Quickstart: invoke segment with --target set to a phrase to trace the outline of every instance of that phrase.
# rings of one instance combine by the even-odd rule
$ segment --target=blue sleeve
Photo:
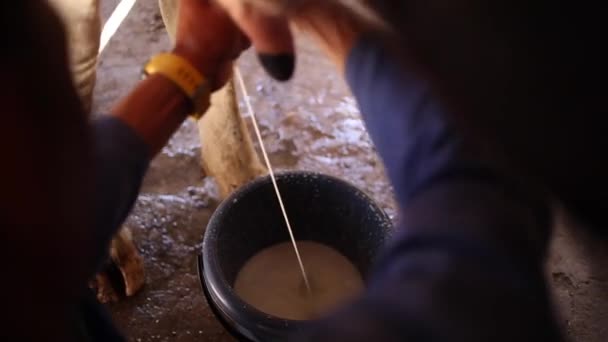
[[[318,325],[305,340],[323,341],[505,341],[558,340],[559,336],[544,283],[542,264],[549,232],[549,212],[542,202],[530,197],[513,182],[466,153],[459,135],[448,123],[446,112],[428,84],[403,68],[376,40],[366,37],[359,41],[347,61],[347,79],[358,102],[369,132],[384,163],[400,206],[400,223],[392,241],[378,261],[368,284],[368,289],[362,299]]]
[[[94,232],[98,258],[97,265],[101,264],[107,256],[108,246],[113,236],[127,217],[135,202],[144,176],[149,164],[149,150],[147,146],[136,134],[133,130],[119,119],[109,116],[105,116],[93,122],[92,127],[94,147],[95,177],[95,213]]]

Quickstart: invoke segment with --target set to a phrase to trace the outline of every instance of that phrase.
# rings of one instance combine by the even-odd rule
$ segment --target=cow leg
[[[111,244],[110,255],[112,262],[117,266],[121,273],[124,283],[126,296],[131,296],[137,293],[143,286],[145,282],[145,277],[143,260],[133,242],[131,232],[127,227],[123,227],[113,239]]]
[[[69,61],[75,87],[80,96],[85,112],[89,115],[92,105],[92,100],[96,77],[96,71],[101,32],[101,21],[99,13],[99,0],[49,0],[64,22],[69,49]],[[122,228],[112,242],[110,250],[111,259],[121,271],[125,284],[126,296],[134,295],[144,284],[144,271],[142,259],[137,250],[132,240],[130,231],[126,228]],[[103,273],[97,275],[95,282],[98,293],[98,298],[102,301],[116,301],[118,297],[107,274]]]
[[[106,271],[98,273],[95,278],[91,286],[97,289],[97,299],[103,303],[118,300],[119,296],[111,280],[113,278],[108,274],[114,265],[120,271],[124,284],[124,291],[127,297],[135,294],[138,290],[142,288],[145,282],[143,259],[139,254],[132,240],[132,236],[130,230],[124,226],[114,237],[111,243],[110,252],[110,256],[112,264],[106,266]]]
[[[176,32],[177,26],[177,14],[178,4],[179,0],[159,0],[159,7],[164,24],[168,34],[173,43],[175,41]]]
[[[66,31],[69,50],[70,66],[75,87],[81,98],[86,114],[90,113],[92,102],[93,91],[96,79],[96,71],[101,32],[101,20],[99,14],[99,0],[50,0],[51,5],[53,6],[63,20]]]
[[[210,108],[198,123],[201,145],[202,164],[206,174],[213,177],[217,183],[220,191],[220,195],[224,198],[237,188],[266,172],[254,150],[251,138],[238,109],[233,81],[231,80],[225,87],[212,95]],[[171,38],[175,37],[178,0],[159,0],[159,4],[165,25]]]
[[[253,147],[249,133],[243,121],[239,111],[232,79],[226,86],[212,96],[211,101],[211,106],[205,115],[198,123],[201,145],[202,165],[207,175],[214,177],[217,183],[222,198],[226,197],[235,190],[257,177],[265,174],[266,170],[262,165]]]
[[[91,282],[90,287],[96,290],[97,294],[96,297],[99,302],[104,303],[115,302],[119,300],[119,296],[113,286],[108,273],[104,272],[101,272],[96,275],[94,280]]]

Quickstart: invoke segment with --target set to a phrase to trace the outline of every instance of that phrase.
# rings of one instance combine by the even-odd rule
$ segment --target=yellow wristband
[[[206,80],[201,73],[197,70],[185,59],[177,55],[170,53],[160,53],[150,59],[144,68],[144,74],[149,75],[158,73],[169,79],[177,85],[186,95],[192,102],[196,113],[192,115],[197,119],[200,118],[209,105],[210,91]]]

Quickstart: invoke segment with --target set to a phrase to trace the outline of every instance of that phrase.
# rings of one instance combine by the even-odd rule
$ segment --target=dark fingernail
[[[267,72],[274,78],[280,81],[285,81],[289,80],[292,76],[294,72],[295,66],[295,56],[292,54],[267,54],[259,53],[258,56],[261,63]]]

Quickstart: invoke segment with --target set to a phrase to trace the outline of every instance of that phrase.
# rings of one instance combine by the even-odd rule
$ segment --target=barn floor
[[[205,178],[201,170],[198,134],[193,122],[186,122],[164,150],[152,163],[137,204],[126,225],[130,227],[145,261],[147,284],[140,294],[109,306],[117,323],[131,341],[232,341],[230,337],[215,320],[204,299],[197,278],[195,262],[207,221],[219,202],[212,179]],[[307,41],[300,41],[298,68],[295,80],[285,85],[272,82],[258,66],[254,55],[249,52],[242,57],[240,62],[273,164],[279,169],[301,169],[318,171],[338,176],[351,182],[369,193],[391,216],[395,216],[395,205],[380,162],[359,118],[355,103],[342,80],[329,63]],[[586,236],[575,236],[568,230],[561,227],[574,225],[562,223],[557,231],[549,261],[548,278],[560,310],[562,326],[572,341],[608,341],[608,248]],[[140,0],[102,55],[99,67],[94,110],[99,113],[107,112],[118,99],[127,94],[140,77],[141,64],[152,54],[170,47],[155,0]],[[102,7],[104,18],[108,17],[119,0],[103,0]]]

